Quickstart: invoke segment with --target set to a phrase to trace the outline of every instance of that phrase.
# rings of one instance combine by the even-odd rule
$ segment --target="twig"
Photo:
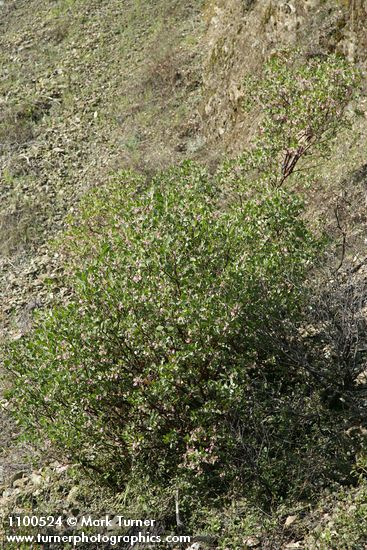
[[[334,211],[337,223],[337,226],[340,231],[342,235],[342,252],[340,261],[338,266],[334,272],[338,272],[342,266],[344,261],[346,249],[346,236],[347,238],[346,232],[343,228],[340,221],[339,212],[339,204],[338,201]]]
[[[176,522],[177,528],[179,533],[182,533],[184,526],[180,516],[179,505],[179,491],[180,490],[176,489],[175,498],[175,506],[176,518]]]

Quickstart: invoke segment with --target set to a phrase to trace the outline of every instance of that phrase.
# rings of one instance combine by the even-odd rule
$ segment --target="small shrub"
[[[45,99],[40,99],[36,100],[29,100],[20,104],[10,105],[4,109],[0,116],[0,148],[21,148],[28,144],[34,137],[34,127],[50,109],[51,103],[49,98]]]
[[[320,243],[308,231],[300,216],[302,206],[298,199],[281,190],[261,191],[245,204],[230,203],[221,208],[220,180],[213,181],[203,169],[186,163],[180,168],[162,174],[143,190],[136,190],[145,183],[133,175],[122,175],[112,187],[97,192],[86,201],[79,223],[69,235],[75,262],[84,267],[76,273],[74,302],[49,313],[31,338],[12,348],[5,366],[15,374],[12,397],[16,406],[15,413],[28,432],[45,436],[75,459],[100,472],[113,483],[120,484],[135,472],[159,482],[179,476],[195,485],[215,488],[226,484],[238,476],[237,470],[229,467],[242,451],[232,424],[239,415],[251,429],[254,410],[259,407],[266,410],[257,400],[257,396],[277,393],[283,369],[275,364],[273,343],[270,336],[282,319],[290,319],[299,310],[302,278]],[[248,463],[244,470],[253,472],[253,464]],[[281,416],[270,430],[276,432]],[[252,441],[252,445],[263,447],[263,443]],[[292,378],[283,382],[288,388]]]
[[[1,149],[8,146],[15,147],[22,147],[33,138],[33,129],[32,118],[27,105],[22,107],[16,108],[10,108],[4,111],[0,119],[0,143]]]
[[[262,79],[248,78],[245,83],[246,93],[245,108],[256,105],[260,108],[263,119],[260,128],[260,132],[252,158],[253,162],[265,178],[275,186],[279,186],[294,173],[301,171],[303,176],[309,165],[305,164],[306,159],[317,157],[327,157],[331,149],[333,140],[348,123],[347,107],[355,96],[360,82],[360,73],[341,56],[333,55],[326,57],[316,55],[305,60],[298,52],[292,53],[287,51],[274,54],[265,66]]]

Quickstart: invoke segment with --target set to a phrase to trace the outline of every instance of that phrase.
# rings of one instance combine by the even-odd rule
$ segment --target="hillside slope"
[[[366,193],[367,179],[367,101],[366,97],[367,39],[367,3],[363,0],[294,0],[289,2],[266,0],[168,0],[52,0],[6,0],[0,8],[0,175],[0,341],[18,340],[31,329],[33,311],[68,298],[63,283],[63,266],[52,242],[64,228],[67,215],[74,212],[80,198],[92,188],[103,184],[119,169],[131,168],[151,176],[161,169],[189,158],[201,161],[212,170],[226,156],[237,156],[256,134],[260,118],[258,111],[244,112],[245,80],[248,75],[259,76],[269,54],[286,47],[298,47],[308,56],[342,53],[362,70],[363,80],[357,113],[351,114],[351,127],[336,139],[330,160],[314,173],[318,187],[304,190],[309,221],[316,226],[321,218],[335,240],[335,266],[341,259],[365,281],[365,244],[367,237]],[[348,515],[355,531],[366,490],[358,487],[326,496],[317,509],[280,510],[275,539],[262,544],[256,536],[246,538],[245,547],[279,548],[280,541],[284,548],[335,548],[334,523],[348,532]],[[82,480],[79,500],[71,497],[75,481],[51,454],[41,458],[38,451],[15,441],[16,430],[5,411],[1,411],[4,494],[1,505],[7,511],[18,506],[22,488],[18,473],[25,471],[31,481],[32,460],[42,478],[41,490],[33,477],[43,505],[51,493],[61,508],[93,500]],[[228,506],[219,520],[230,530],[240,512]],[[318,546],[312,534],[315,527],[331,536],[324,546]],[[292,521],[283,529],[285,520],[295,514],[306,521],[295,526]],[[28,503],[35,486],[29,484],[24,501]],[[358,543],[348,542],[342,548],[359,548]],[[337,204],[341,216],[334,216]]]
[[[132,167],[148,173],[171,164],[200,149],[202,143],[196,113],[200,97],[201,65],[202,50],[197,46],[205,26],[202,21],[199,2],[189,4],[158,2],[82,1],[30,2],[14,0],[6,2],[0,8],[0,93],[1,97],[0,136],[1,149],[0,224],[0,340],[19,338],[29,330],[33,312],[56,298],[58,285],[63,296],[58,256],[48,245],[63,227],[65,216],[72,212],[79,197],[90,188],[106,180],[110,174],[122,167]],[[6,416],[2,420],[2,460],[5,479],[19,469],[27,468],[27,452],[20,452],[14,440],[14,427]],[[48,285],[51,281],[57,282],[51,290]]]

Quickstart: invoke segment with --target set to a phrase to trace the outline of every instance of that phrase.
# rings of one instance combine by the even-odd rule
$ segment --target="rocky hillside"
[[[203,61],[203,82],[201,107],[203,130],[206,140],[206,146],[218,153],[223,150],[234,155],[239,153],[253,138],[259,122],[258,112],[245,113],[242,107],[244,96],[244,82],[248,74],[260,76],[264,60],[273,53],[285,48],[299,48],[309,56],[324,55],[335,52],[344,55],[359,66],[365,76],[367,59],[366,40],[366,22],[367,6],[364,0],[339,0],[328,2],[320,0],[277,2],[266,0],[251,1],[229,0],[209,3],[205,12],[208,23],[206,35],[208,50]],[[364,256],[363,246],[366,228],[364,210],[360,207],[365,201],[365,191],[364,174],[366,162],[367,102],[363,93],[359,105],[359,116],[354,119],[352,128],[348,136],[343,135],[337,140],[331,160],[318,174],[321,184],[308,195],[311,216],[315,219],[329,217],[331,226],[336,226],[334,211],[337,198],[345,195],[348,205],[348,240],[351,247],[358,243],[354,249],[355,254]]]
[[[58,256],[49,245],[63,226],[66,215],[72,212],[79,197],[121,167],[132,167],[149,173],[188,156],[197,155],[203,144],[197,111],[200,100],[201,70],[203,51],[198,46],[205,28],[201,12],[201,3],[127,2],[96,1],[24,2],[15,0],[6,2],[0,7],[1,91],[2,113],[0,117],[1,152],[0,225],[0,332],[2,339],[19,338],[29,330],[33,312],[63,295]],[[14,429],[5,417],[3,421],[3,461],[5,476],[22,466],[27,459],[14,445]],[[48,283],[57,281],[50,291]],[[62,295],[56,297],[58,286]]]
[[[37,310],[69,299],[63,281],[64,266],[53,243],[65,227],[67,216],[75,211],[80,198],[106,181],[119,169],[132,168],[150,177],[162,169],[186,159],[197,159],[213,170],[224,157],[239,155],[256,134],[262,114],[243,110],[246,78],[261,76],[264,62],[271,54],[286,48],[298,48],[308,57],[340,53],[362,70],[363,80],[357,109],[350,116],[351,125],[334,142],[331,158],[314,173],[318,187],[304,190],[309,221],[316,226],[322,219],[334,238],[335,266],[341,260],[364,281],[366,252],[367,120],[366,72],[367,66],[367,4],[365,0],[180,0],[51,0],[4,0],[0,7],[0,199],[0,341],[19,340],[32,329],[32,317]],[[4,480],[2,506],[6,511],[28,505],[36,489],[43,504],[51,493],[60,508],[82,509],[88,499],[88,483],[78,478],[79,497],[72,476],[67,477],[69,466],[55,461],[51,448],[47,457],[17,439],[18,430],[4,408],[1,413],[1,456]],[[364,492],[356,489],[328,494],[317,509],[282,510],[276,521],[286,534],[265,546],[257,535],[245,538],[244,548],[279,548],[279,539],[284,548],[334,548],[333,531],[347,524],[349,514],[357,524]],[[314,529],[330,532],[330,544],[312,547]],[[220,520],[232,523],[237,512],[227,509]],[[348,542],[339,548],[360,548]],[[202,549],[201,541],[191,548]],[[104,502],[111,503],[108,492]]]

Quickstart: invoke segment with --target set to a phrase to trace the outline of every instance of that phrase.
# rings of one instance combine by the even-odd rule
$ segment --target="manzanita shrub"
[[[316,148],[324,151],[340,126],[357,77],[344,61],[334,56],[328,61],[297,62],[293,72],[283,58],[274,58],[266,69],[263,89],[254,92],[264,111],[262,133],[256,146],[238,160],[226,164],[214,177],[203,168],[189,162],[160,174],[150,181],[131,172],[120,173],[112,182],[87,196],[64,241],[72,297],[69,304],[42,314],[33,333],[10,346],[5,366],[12,374],[12,387],[7,396],[16,418],[30,437],[49,440],[58,450],[96,473],[98,479],[120,489],[126,481],[143,479],[151,487],[184,486],[190,494],[217,495],[224,491],[261,494],[268,503],[291,494],[304,495],[333,479],[347,480],[354,458],[342,441],[345,425],[342,412],[331,411],[325,399],[325,375],[319,372],[320,358],[312,366],[293,343],[301,339],[302,314],[307,308],[306,277],[320,252],[323,242],[308,229],[302,217],[303,207],[298,196],[281,183],[294,172],[296,164]]]
[[[263,74],[258,79],[250,75],[245,82],[246,98],[244,104],[245,109],[256,107],[261,111],[259,132],[254,149],[244,154],[244,163],[246,168],[250,162],[258,168],[267,182],[280,187],[288,177],[296,174],[303,178],[311,166],[328,157],[332,147],[334,138],[351,123],[348,108],[357,95],[361,80],[360,72],[341,55],[310,55],[307,59],[299,52],[282,51],[273,55],[264,66]]]
[[[135,472],[158,481],[179,476],[199,484],[220,484],[236,477],[233,464],[238,437],[230,420],[236,418],[250,425],[254,407],[253,388],[262,381],[266,386],[267,370],[274,379],[274,343],[269,335],[285,320],[290,320],[300,308],[303,278],[319,247],[319,242],[305,226],[301,216],[302,206],[298,198],[281,190],[259,190],[245,203],[221,200],[223,183],[196,165],[187,163],[180,167],[161,174],[147,185],[135,174],[122,173],[112,185],[98,190],[86,200],[78,221],[69,233],[69,260],[74,263],[73,300],[68,306],[53,309],[40,320],[33,334],[12,346],[5,366],[15,375],[11,397],[16,415],[28,434],[45,437],[74,459],[93,469],[113,484],[120,485]]]

